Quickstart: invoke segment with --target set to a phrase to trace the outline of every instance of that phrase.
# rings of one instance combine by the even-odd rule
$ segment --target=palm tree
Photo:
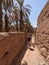
[[[13,0],[3,0],[3,3],[5,11],[5,31],[8,32],[9,30],[8,22],[9,23],[8,17],[6,12],[7,12],[8,9],[9,13],[11,13],[11,10],[13,9],[11,9],[13,5]]]
[[[16,26],[16,31],[18,31],[18,10],[15,6],[14,9],[15,16]]]
[[[33,28],[30,21],[28,20],[30,19],[26,19],[25,24],[25,32],[28,32],[32,33],[33,32]],[[27,30],[28,31],[26,31],[26,30]]]
[[[2,0],[0,0],[0,32],[2,32]]]
[[[8,24],[9,20],[8,22],[8,17],[6,12],[8,7],[8,0],[3,0],[3,4],[5,11],[5,31],[8,32],[9,31]]]
[[[27,19],[28,17],[28,16],[30,13],[30,5],[29,5],[24,6],[24,0],[15,0],[18,2],[19,6],[18,11],[19,9],[20,17],[20,31],[24,31],[24,23],[23,16],[25,20],[26,17]],[[26,7],[28,6],[29,8]]]

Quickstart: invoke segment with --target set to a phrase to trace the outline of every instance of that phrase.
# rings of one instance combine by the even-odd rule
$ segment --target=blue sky
[[[25,0],[25,4],[30,4],[32,8],[31,9],[31,13],[29,17],[31,23],[33,27],[37,27],[37,19],[41,11],[47,2],[47,0]]]

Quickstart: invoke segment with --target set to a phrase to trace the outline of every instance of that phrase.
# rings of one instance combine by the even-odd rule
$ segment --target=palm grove
[[[5,31],[5,32],[9,32],[10,31],[10,29],[13,29],[11,31],[15,29],[15,31],[20,31],[20,32],[24,32],[25,31],[25,32],[30,32],[33,31],[33,27],[31,26],[31,23],[29,22],[29,15],[30,15],[30,11],[31,11],[31,6],[28,4],[24,6],[24,0],[16,0],[17,3],[16,5],[14,5],[14,0],[0,0],[0,32]],[[3,11],[4,10],[4,11]],[[13,23],[13,24],[12,24]],[[12,25],[13,25],[13,26]]]

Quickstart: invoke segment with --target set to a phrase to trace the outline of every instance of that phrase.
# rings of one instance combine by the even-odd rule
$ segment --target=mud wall
[[[42,55],[43,55],[45,59],[49,62],[49,1],[48,1],[44,8],[41,12],[41,13],[38,18],[38,25],[36,33],[36,43],[40,50]]]
[[[7,33],[3,34],[0,34],[0,65],[10,65],[14,59],[18,54],[21,50],[25,43],[26,35],[25,33]]]

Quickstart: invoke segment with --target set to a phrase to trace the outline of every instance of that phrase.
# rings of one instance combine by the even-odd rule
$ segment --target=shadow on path
[[[13,61],[11,65],[21,65],[22,58],[24,57],[25,53],[26,52],[28,47],[27,48],[27,44],[25,44],[25,45],[22,49],[22,50],[19,54]],[[23,62],[26,62],[22,65],[28,65],[26,61]]]

